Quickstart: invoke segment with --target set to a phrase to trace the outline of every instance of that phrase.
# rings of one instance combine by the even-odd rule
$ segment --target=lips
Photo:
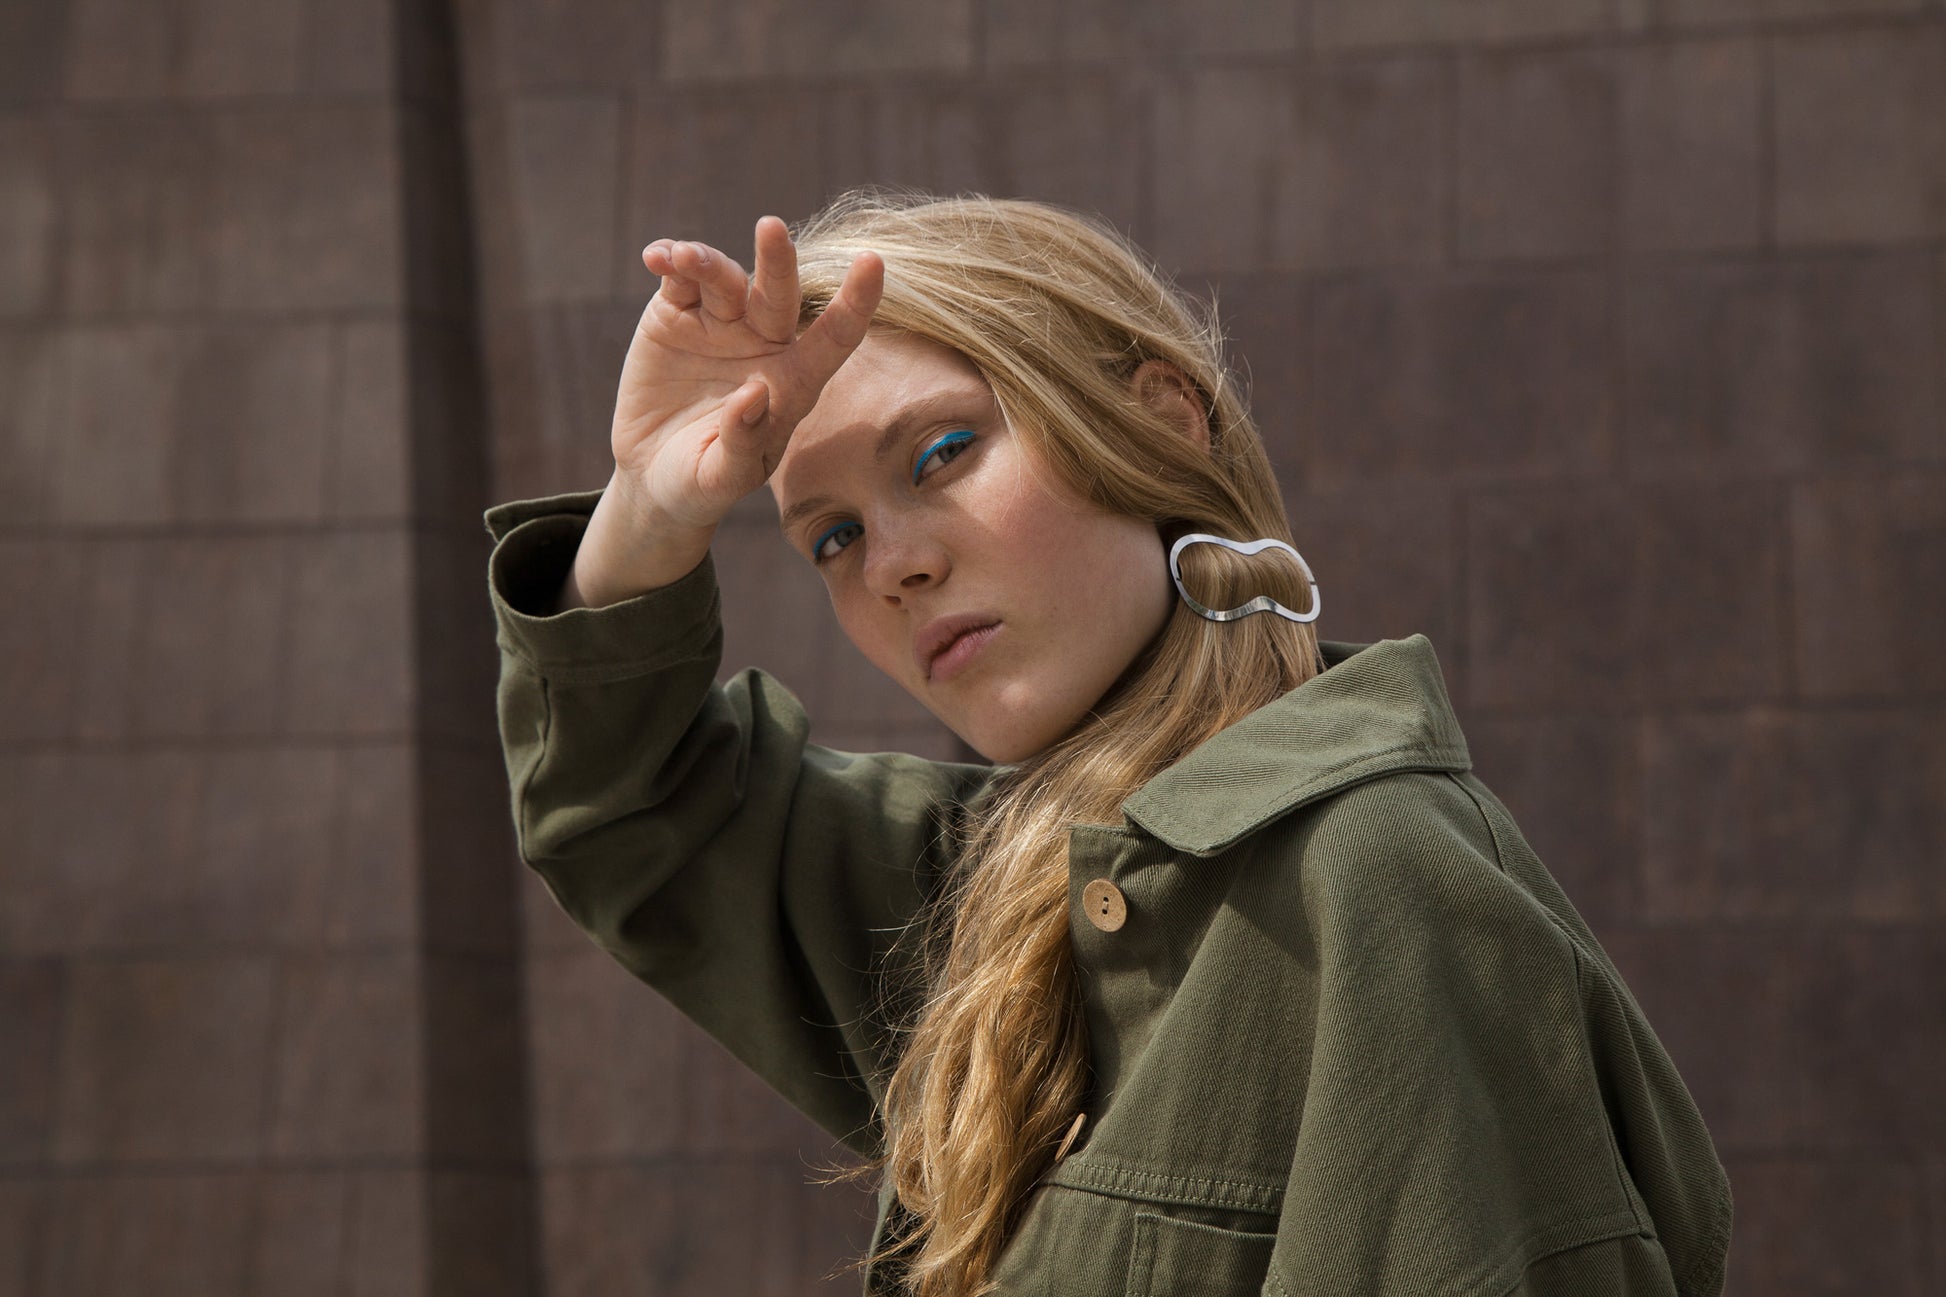
[[[939,618],[920,628],[914,639],[914,653],[928,681],[948,678],[958,670],[999,627],[999,619],[991,614],[971,613]]]

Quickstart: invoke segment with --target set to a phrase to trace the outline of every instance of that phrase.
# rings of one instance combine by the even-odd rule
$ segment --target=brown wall
[[[6,6],[0,30],[0,502],[0,646],[0,815],[11,843],[0,884],[0,1294],[508,1295],[536,1292],[514,871],[491,711],[491,625],[480,600],[480,505],[487,494],[454,38],[439,8],[380,0],[79,0]]]
[[[855,1194],[804,1185],[825,1142],[572,930],[513,863],[492,736],[478,510],[490,501],[601,485],[615,376],[651,280],[636,255],[656,235],[709,238],[745,256],[756,215],[802,216],[839,187],[872,180],[1045,197],[1098,210],[1223,304],[1336,639],[1431,635],[1479,763],[1629,978],[1711,1122],[1737,1195],[1736,1295],[1946,1292],[1946,796],[1946,7],[1934,0],[1079,0],[630,3],[612,0],[66,0],[0,14],[0,663],[0,817],[13,839],[0,894],[0,1293],[800,1293],[859,1237]],[[731,667],[760,661],[801,692],[828,744],[952,753],[952,741],[840,642],[818,588],[756,500],[722,534]]]

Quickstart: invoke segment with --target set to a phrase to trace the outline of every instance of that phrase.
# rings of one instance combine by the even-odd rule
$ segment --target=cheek
[[[888,627],[887,620],[878,610],[876,601],[853,584],[844,589],[830,591],[830,600],[840,628],[849,642],[878,671],[899,681],[905,680],[904,668],[910,657],[910,642],[894,632],[897,627]]]
[[[1142,520],[1099,514],[1062,501],[1036,510],[1023,510],[1016,535],[1016,552],[1024,562],[1050,567],[1064,596],[1084,602],[1121,604],[1135,597],[1145,606],[1154,601],[1146,596],[1159,578],[1166,582],[1166,556],[1156,529]]]
[[[1025,561],[1029,569],[1050,567],[1072,569],[1078,564],[1093,563],[1096,544],[1080,507],[1052,491],[1018,462],[996,469],[986,488],[968,501],[967,514],[989,551],[1003,556],[1010,566]]]
[[[1059,497],[1032,492],[1010,502],[990,517],[1011,571],[1030,580],[1036,603],[1056,605],[1050,611],[1071,631],[1094,631],[1103,650],[1120,654],[1143,646],[1165,622],[1173,602],[1164,548],[1154,526],[1143,520],[1102,514]]]

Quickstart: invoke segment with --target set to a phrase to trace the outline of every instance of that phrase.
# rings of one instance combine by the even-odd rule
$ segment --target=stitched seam
[[[1595,1238],[1589,1238],[1534,1255],[1523,1265],[1530,1265],[1548,1255],[1634,1233],[1655,1237],[1652,1225],[1644,1221],[1636,1210],[1634,1197],[1618,1179],[1626,1175],[1612,1130],[1605,1133],[1613,1168],[1626,1206],[1630,1227]],[[1495,866],[1502,874],[1510,878],[1505,868],[1503,839],[1488,809],[1479,796],[1456,775],[1448,771],[1446,777],[1467,796],[1480,816],[1493,846]],[[1577,998],[1582,997],[1583,976],[1587,955],[1577,934],[1543,906],[1542,910],[1551,925],[1567,939],[1574,965]],[[1584,1059],[1592,1068],[1583,1023]],[[1611,1214],[1589,1220],[1607,1220]]]
[[[1101,1192],[1108,1195],[1207,1207],[1233,1207],[1273,1214],[1280,1207],[1283,1195],[1282,1186],[1213,1177],[1192,1177],[1150,1172],[1111,1163],[1087,1164],[1071,1162],[1052,1178],[1052,1182],[1074,1188]]]
[[[1467,1290],[1474,1297],[1485,1297],[1489,1293],[1501,1297],[1517,1288],[1524,1280],[1526,1271],[1538,1262],[1562,1253],[1641,1233],[1631,1211],[1625,1225],[1615,1213],[1581,1219],[1530,1237],[1506,1252],[1490,1269],[1486,1278]],[[1517,1265],[1517,1272],[1508,1277],[1499,1273],[1510,1265]],[[1591,1227],[1598,1232],[1583,1236],[1572,1232]],[[1556,1244],[1555,1240],[1566,1237],[1567,1241]],[[1491,1289],[1481,1286],[1488,1283],[1496,1285]]]
[[[1615,1176],[1617,1187],[1641,1231],[1652,1237],[1656,1236],[1653,1222],[1643,1219],[1641,1213],[1636,1211],[1637,1194],[1633,1192],[1612,1126],[1603,1116],[1603,1137],[1611,1155],[1611,1166]],[[1599,1079],[1595,1073],[1592,1044],[1587,1033],[1586,1019],[1583,1015],[1577,1024],[1579,1037],[1582,1042],[1582,1061],[1586,1070],[1588,1083],[1599,1090]],[[1574,964],[1577,998],[1585,1002],[1584,974],[1586,970],[1584,954],[1578,944],[1570,942]]]
[[[1155,1253],[1157,1242],[1157,1222],[1160,1218],[1150,1213],[1138,1213],[1134,1220],[1135,1240],[1131,1252],[1129,1272],[1124,1282],[1129,1293],[1147,1297],[1151,1294]]]
[[[1266,1216],[1277,1216],[1279,1209],[1278,1201],[1266,1197],[1255,1197],[1243,1194],[1230,1195],[1222,1194],[1204,1195],[1131,1185],[1118,1186],[1105,1183],[1080,1182],[1066,1178],[1049,1183],[1077,1192],[1091,1194],[1122,1202],[1141,1203],[1254,1212]]]
[[[1707,1286],[1711,1291],[1720,1289],[1723,1273],[1727,1263],[1727,1252],[1733,1225],[1734,1208],[1732,1200],[1726,1193],[1718,1195],[1716,1220],[1704,1244],[1702,1258],[1676,1283],[1680,1294],[1693,1288],[1700,1292]]]
[[[1627,1175],[1613,1131],[1604,1120],[1604,1140],[1611,1154],[1611,1166],[1617,1178],[1617,1186],[1638,1228],[1653,1237],[1654,1227],[1636,1211],[1636,1195],[1630,1191]],[[1567,939],[1573,961],[1577,999],[1585,1001],[1585,976],[1588,965],[1588,955],[1577,934],[1543,906],[1543,910],[1550,924]],[[1473,802],[1487,830],[1494,849],[1495,864],[1504,876],[1511,878],[1505,869],[1503,840],[1494,823],[1494,819],[1479,797],[1457,776],[1449,773],[1447,777]],[[1576,1024],[1583,1044],[1582,1057],[1590,1082],[1598,1084],[1593,1072],[1592,1045],[1587,1037],[1585,1019]]]
[[[1495,863],[1502,874],[1506,874],[1503,842],[1491,816],[1476,794],[1453,773],[1447,772],[1446,777],[1467,796],[1474,805],[1486,828],[1493,846]]]
[[[1564,1252],[1642,1233],[1631,1217],[1625,1224],[1615,1212],[1564,1223],[1524,1239],[1501,1254],[1495,1261],[1475,1272],[1476,1277],[1457,1291],[1457,1297],[1504,1297],[1523,1281],[1527,1269],[1537,1262]],[[1266,1278],[1266,1286],[1282,1297],[1292,1297],[1291,1291],[1279,1276],[1274,1263]],[[1511,1275],[1504,1273],[1511,1267],[1517,1267]],[[1596,1232],[1585,1234],[1579,1232],[1592,1228]]]
[[[542,706],[541,727],[536,757],[520,778],[517,790],[518,815],[516,820],[517,848],[523,859],[532,859],[528,848],[532,838],[528,822],[529,790],[546,758],[548,745],[551,735],[554,707],[547,680],[543,677],[539,679]]]
[[[670,654],[628,663],[601,665],[573,665],[548,667],[503,640],[500,647],[532,670],[544,680],[560,684],[607,684],[637,678],[689,663],[709,660],[707,654],[688,652]]]
[[[1446,777],[1462,790],[1474,804],[1484,823],[1494,847],[1494,863],[1503,876],[1513,879],[1505,868],[1502,839],[1495,826],[1493,817],[1477,795],[1454,774],[1447,772]],[[1579,958],[1592,954],[1585,947],[1579,935],[1543,904],[1538,906],[1548,922],[1570,942]]]
[[[1189,1187],[1209,1185],[1248,1190],[1278,1190],[1262,1182],[1211,1176],[1185,1176],[1154,1172],[1110,1162],[1099,1162],[1085,1165],[1078,1169],[1084,1172],[1102,1170],[1133,1178]]]

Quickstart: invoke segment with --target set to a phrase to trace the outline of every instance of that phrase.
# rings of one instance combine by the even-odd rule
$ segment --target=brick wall
[[[8,6],[0,25],[0,577],[7,707],[0,723],[0,816],[10,840],[0,902],[0,1293],[40,1297],[141,1292],[199,1297],[528,1293],[534,1254],[511,838],[491,710],[491,622],[479,600],[485,472],[452,30],[434,7],[377,0],[78,0]]]
[[[1478,762],[1629,978],[1711,1123],[1738,1195],[1733,1294],[1911,1294],[1946,1290],[1946,1126],[1931,1078],[1946,1072],[1946,203],[1946,7],[1934,0],[1076,0],[848,0],[834,4],[496,0],[413,2],[67,0],[0,17],[0,494],[7,506],[0,799],[15,842],[0,899],[0,1181],[0,1293],[517,1291],[533,1221],[534,1292],[802,1292],[861,1239],[856,1193],[804,1183],[827,1144],[708,1042],[596,953],[524,879],[517,975],[497,760],[480,729],[479,505],[603,483],[615,376],[652,281],[636,257],[652,236],[704,237],[745,257],[756,215],[801,216],[843,186],[870,180],[1043,197],[1100,211],[1224,308],[1336,639],[1431,635]],[[952,754],[953,740],[855,658],[759,499],[721,533],[731,667],[762,662],[802,693],[826,743]]]

